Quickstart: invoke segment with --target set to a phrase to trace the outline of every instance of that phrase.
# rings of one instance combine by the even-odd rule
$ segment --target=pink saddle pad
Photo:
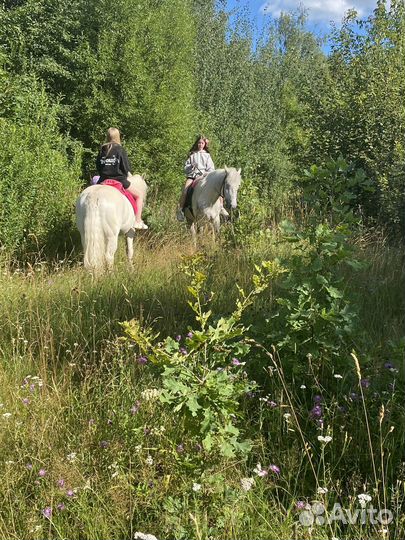
[[[103,185],[107,185],[115,188],[119,191],[128,199],[132,206],[135,214],[137,210],[137,206],[135,198],[129,191],[124,188],[122,184],[118,181],[113,179],[107,179],[100,183]]]

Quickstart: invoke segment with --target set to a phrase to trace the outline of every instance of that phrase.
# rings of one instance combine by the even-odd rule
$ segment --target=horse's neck
[[[210,199],[213,204],[217,201],[221,193],[225,177],[225,171],[220,173],[218,171],[214,171],[217,173],[212,175],[212,176],[209,180],[209,188],[210,186],[209,195]]]

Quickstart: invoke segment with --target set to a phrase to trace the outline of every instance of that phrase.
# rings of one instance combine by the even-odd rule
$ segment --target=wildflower
[[[26,465],[26,469],[28,470],[32,470],[33,469],[33,465],[31,463],[27,463]]]
[[[250,477],[251,478],[242,478],[241,481],[241,485],[242,489],[246,492],[250,490],[254,484],[255,482],[254,478]]]
[[[320,395],[315,395],[313,398],[313,402],[317,404],[321,403],[323,400],[322,396]]]
[[[342,379],[343,378],[342,375],[338,374],[334,374],[334,378],[338,379]]]
[[[100,446],[100,447],[104,449],[108,447],[109,445],[109,441],[105,440],[103,440],[99,442]]]
[[[372,500],[372,498],[369,494],[363,493],[357,496],[358,499],[361,507],[364,508],[368,505],[366,504]]]
[[[349,398],[353,401],[355,401],[359,399],[359,395],[357,393],[353,392],[352,391],[349,395]]]
[[[384,364],[384,368],[388,369],[390,370],[394,368],[394,366],[391,362],[387,362]]]
[[[75,452],[71,452],[73,453],[68,454],[66,458],[69,462],[71,462],[75,461],[77,454]]]
[[[184,451],[184,446],[181,442],[176,448],[177,453],[183,453]]]
[[[65,504],[63,503],[59,503],[57,506],[57,510],[60,511],[66,510],[65,509]]]
[[[50,519],[52,516],[52,508],[49,506],[48,506],[43,509],[42,514],[46,519]]]
[[[312,408],[312,409],[310,412],[310,417],[315,420],[321,419],[323,415],[323,411],[321,405],[317,404]]]
[[[193,491],[196,492],[200,491],[202,486],[200,486],[202,485],[194,482],[192,488]]]
[[[325,487],[318,487],[317,492],[317,493],[322,495],[328,493],[328,489]]]
[[[134,539],[135,540],[157,540],[157,539],[154,535],[150,534],[146,534],[141,532],[135,532]]]
[[[278,475],[281,472],[279,467],[276,465],[273,464],[269,466],[269,470]]]
[[[30,404],[30,400],[27,398],[23,398],[22,401],[23,404],[27,406]]]
[[[291,414],[289,413],[284,413],[283,415],[284,419],[288,422],[290,417],[291,417]]]
[[[153,465],[153,458],[149,455],[146,459],[146,463],[149,465]]]
[[[176,339],[177,342],[180,342],[182,338],[182,336],[181,335],[177,335],[175,339]]]
[[[95,424],[95,420],[91,418],[92,419],[89,419],[88,425],[91,426]]]
[[[298,510],[302,510],[306,509],[307,505],[308,504],[303,501],[297,501],[296,506],[296,507]]]
[[[12,413],[6,412],[8,413],[4,413],[2,414],[3,418],[7,419],[11,417],[12,415]]]
[[[134,448],[135,452],[139,453],[142,449],[142,446],[140,445],[136,445]]]
[[[157,389],[153,388],[151,389],[145,389],[141,394],[142,398],[146,401],[152,401],[156,400],[159,396],[160,395],[160,391]]]
[[[276,408],[277,407],[277,403],[273,401],[271,401],[267,404],[272,408]]]
[[[137,363],[141,365],[145,365],[148,361],[146,357],[145,356],[141,356],[137,359]]]
[[[259,464],[258,462],[254,470],[252,471],[260,477],[263,477],[267,475],[268,473],[269,472],[265,469],[262,469],[260,462]]]
[[[46,470],[41,468],[38,473],[38,476],[43,477],[45,477],[46,474]]]
[[[194,335],[192,331],[191,331],[187,333],[187,338],[191,339],[193,336]]]
[[[322,442],[322,443],[326,444],[332,441],[332,437],[330,436],[325,436],[325,437],[320,435],[320,436],[317,437],[318,441]]]
[[[73,490],[72,489],[68,489],[66,493],[67,497],[74,497],[75,494]]]
[[[62,478],[58,480],[57,483],[57,484],[59,488],[63,488],[65,486],[65,482],[63,478]]]
[[[180,349],[181,354],[186,355],[188,354],[188,352],[186,348],[182,347]]]
[[[306,385],[304,384],[303,383],[300,387],[300,389],[306,389]]]
[[[365,388],[369,388],[370,384],[370,383],[369,379],[361,379],[360,381],[361,387],[367,389]]]

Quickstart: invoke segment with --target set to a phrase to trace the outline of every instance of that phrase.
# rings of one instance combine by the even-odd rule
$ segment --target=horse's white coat
[[[226,168],[212,171],[197,183],[192,198],[192,204],[193,214],[187,210],[185,215],[195,242],[197,230],[206,223],[210,223],[215,233],[219,233],[220,223],[220,216],[221,208],[220,197],[223,193],[225,206],[235,209],[237,205],[237,195],[241,180],[241,171],[234,168]]]
[[[126,235],[127,249],[127,256],[131,263],[133,255],[133,239],[135,235],[135,217],[133,209],[128,199],[113,187],[104,185],[95,185],[85,189],[78,198],[76,205],[76,221],[81,237],[84,254],[84,265],[87,269],[97,272],[102,270],[106,264],[109,269],[113,266],[115,253],[118,245],[118,237],[120,233]],[[138,182],[141,187],[146,186],[142,177],[138,175],[130,177],[131,183]]]

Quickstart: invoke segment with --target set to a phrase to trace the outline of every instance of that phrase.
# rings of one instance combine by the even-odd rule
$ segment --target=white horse
[[[220,225],[221,202],[219,197],[223,196],[225,208],[235,209],[237,206],[237,196],[241,181],[241,169],[229,168],[225,167],[225,169],[218,169],[209,173],[199,181],[197,183],[194,189],[191,202],[192,210],[186,208],[185,215],[188,223],[195,243],[197,231],[206,223],[211,224],[214,234],[219,232]]]
[[[118,245],[118,237],[121,232],[126,236],[127,259],[132,263],[133,253],[133,239],[135,235],[135,216],[133,208],[128,199],[115,188],[107,185],[94,185],[86,188],[79,197],[76,204],[76,223],[80,232],[84,255],[84,267],[95,272],[102,271],[106,264],[109,269],[113,267],[115,253]],[[145,195],[147,188],[144,179],[139,175],[132,175],[129,180]]]

